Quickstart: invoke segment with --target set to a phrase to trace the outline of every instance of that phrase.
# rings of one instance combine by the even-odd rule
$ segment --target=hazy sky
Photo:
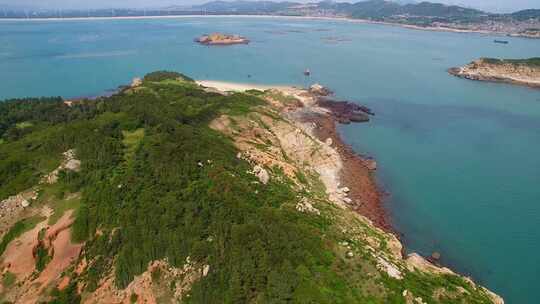
[[[0,6],[26,6],[46,8],[92,8],[115,7],[156,7],[174,4],[175,5],[186,5],[203,3],[211,0],[91,0],[93,1],[85,0],[0,0]],[[540,8],[540,0],[430,0],[433,2],[439,2],[449,4],[458,4],[463,6],[479,8],[490,11],[513,11],[528,8]],[[346,2],[356,2],[362,0],[350,0]],[[306,0],[296,0],[299,2],[310,2]]]

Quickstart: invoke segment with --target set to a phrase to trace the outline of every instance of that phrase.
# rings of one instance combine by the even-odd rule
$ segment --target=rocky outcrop
[[[327,88],[317,83],[310,86],[309,91],[311,93],[318,96],[329,96],[333,94],[333,92]]]
[[[258,165],[257,165],[253,168],[253,172],[257,177],[261,183],[266,185],[269,181],[270,177],[269,173],[262,167]]]
[[[318,100],[318,105],[329,110],[331,113],[339,123],[346,124],[353,122],[361,123],[362,122],[368,122],[370,119],[369,115],[375,115],[370,109],[364,106],[349,102],[345,101],[335,101],[328,99],[322,98]]]
[[[138,87],[142,85],[143,81],[141,78],[137,77],[133,79],[130,86],[132,88]]]
[[[148,264],[146,271],[135,277],[133,281],[124,289],[118,290],[115,284],[113,275],[108,276],[94,292],[83,297],[82,303],[133,303],[130,299],[136,295],[137,303],[162,303],[164,299],[171,299],[166,302],[178,303],[182,303],[182,299],[187,296],[193,284],[202,278],[207,276],[210,270],[210,266],[205,264],[195,263],[188,256],[182,267],[173,267],[166,259],[153,261]]]
[[[63,153],[64,159],[58,168],[57,168],[42,179],[42,183],[49,184],[57,183],[59,171],[66,170],[78,172],[80,169],[81,164],[80,160],[75,158],[75,150],[71,149]]]
[[[527,86],[535,88],[540,88],[540,69],[539,58],[535,58],[524,60],[503,60],[487,58],[481,58],[470,63],[462,67],[457,67],[451,68],[447,71],[452,75],[466,79],[482,81],[499,82]]]

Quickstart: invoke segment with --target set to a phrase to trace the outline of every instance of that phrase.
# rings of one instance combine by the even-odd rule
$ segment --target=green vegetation
[[[0,255],[5,251],[7,247],[10,242],[24,233],[32,229],[39,223],[45,220],[45,217],[39,216],[34,216],[27,218],[23,219],[15,223],[4,236],[0,244]]]
[[[12,273],[8,271],[4,273],[2,279],[2,284],[4,288],[8,288],[12,286],[16,281],[16,276]]]
[[[125,155],[125,159],[128,160],[132,159],[140,143],[144,136],[144,129],[140,128],[131,132],[127,131],[122,131],[123,138],[124,138],[122,142],[123,144],[126,148]]]
[[[282,92],[274,90],[269,90],[265,92],[264,97],[268,97],[280,102],[285,105],[289,105],[298,103],[298,101],[295,97],[287,95],[284,95]]]
[[[244,92],[247,94],[250,94],[256,96],[261,96],[265,94],[265,92],[260,90],[255,89],[251,89]]]
[[[490,64],[507,64],[507,63],[515,65],[522,65],[534,67],[540,67],[540,57],[532,57],[534,58],[522,59],[506,59],[486,58],[482,58],[483,61]]]
[[[79,103],[69,107],[59,98],[44,98],[19,99],[0,102],[0,137],[3,142],[0,146],[0,200],[25,190],[37,184],[42,176],[50,172],[59,165],[62,156],[61,153],[66,151],[76,137],[85,135],[65,130],[68,124],[75,121],[82,121],[95,116],[102,102]],[[82,122],[77,124],[82,126]],[[21,128],[21,124],[26,127]]]
[[[50,204],[53,209],[53,214],[49,218],[48,224],[53,225],[64,215],[66,211],[70,210],[74,210],[75,214],[79,210],[80,204],[80,198],[78,195],[74,195],[74,196],[67,199],[58,200]]]
[[[16,128],[20,129],[24,129],[29,128],[33,126],[33,123],[29,122],[21,122],[16,124]]]
[[[251,164],[236,157],[238,152],[228,137],[207,127],[210,121],[222,114],[239,117],[260,109],[264,101],[257,97],[258,93],[224,95],[206,92],[194,85],[189,78],[174,72],[156,72],[146,76],[141,87],[127,89],[111,97],[65,106],[61,100],[52,99],[48,105],[39,100],[19,100],[0,105],[5,135],[22,122],[32,122],[33,126],[15,136],[5,136],[6,143],[0,146],[0,159],[1,195],[27,188],[49,168],[57,166],[62,152],[73,148],[81,162],[81,172],[60,172],[57,184],[44,187],[41,200],[54,208],[52,224],[68,209],[77,209],[72,235],[75,240],[85,242],[83,254],[89,266],[79,275],[74,275],[69,286],[63,290],[53,290],[51,303],[79,303],[81,299],[77,292],[77,282],[82,282],[86,292],[95,291],[101,279],[113,273],[117,287],[124,288],[138,275],[146,271],[149,262],[164,259],[172,266],[182,268],[188,258],[196,266],[209,265],[208,275],[195,282],[185,301],[189,303],[403,303],[402,293],[405,288],[428,299],[434,299],[435,291],[441,287],[455,288],[464,285],[474,303],[486,303],[480,292],[453,277],[427,276],[403,271],[405,277],[402,281],[391,278],[377,269],[375,259],[366,249],[367,241],[360,239],[354,241],[344,232],[362,228],[364,234],[381,243],[380,252],[387,251],[384,238],[379,233],[353,217],[338,221],[345,211],[327,204],[323,185],[317,177],[298,173],[296,178],[312,191],[297,192],[293,182],[278,168],[266,168],[273,173],[269,183],[263,186],[251,172]],[[36,218],[18,222],[1,241],[2,252],[10,241],[43,219]],[[298,212],[294,207],[304,196],[312,199],[321,211],[321,216]],[[41,271],[51,258],[42,243],[37,249],[36,268]],[[350,240],[351,249],[344,249],[337,243],[344,239]],[[151,279],[158,282],[163,274],[156,271]],[[347,256],[345,250],[355,250],[355,257]],[[52,116],[42,115],[33,111],[49,111]]]
[[[62,290],[58,290],[58,288],[52,289],[54,290],[51,292],[52,300],[46,303],[50,304],[79,304],[81,301],[81,296],[77,292],[77,284],[72,280],[67,287]]]
[[[143,80],[145,81],[152,82],[160,82],[166,80],[179,80],[191,82],[195,81],[191,78],[184,75],[180,73],[168,71],[156,71],[158,72],[153,72],[146,75]]]
[[[39,272],[43,271],[47,265],[52,259],[52,256],[49,255],[49,252],[42,241],[40,241],[36,249],[36,258],[35,256],[36,264],[36,270]]]

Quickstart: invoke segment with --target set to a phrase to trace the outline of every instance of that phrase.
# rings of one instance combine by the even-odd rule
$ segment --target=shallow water
[[[540,91],[515,86],[467,81],[450,76],[444,71],[449,67],[464,64],[480,56],[518,58],[540,56],[540,41],[505,37],[509,45],[494,44],[493,36],[409,30],[397,27],[336,21],[251,18],[180,18],[178,19],[0,22],[0,98],[59,95],[69,97],[94,95],[130,82],[132,78],[157,69],[167,69],[181,71],[195,78],[268,84],[288,84],[305,85],[317,81],[332,88],[340,98],[355,100],[371,107],[377,114],[371,123],[342,126],[340,130],[344,137],[356,150],[376,157],[379,165],[378,177],[385,189],[391,192],[387,204],[396,228],[401,232],[408,248],[428,255],[435,251],[441,252],[443,261],[461,272],[469,274],[506,298],[507,303],[533,303],[539,301],[536,287],[540,285],[540,155]],[[207,47],[192,43],[196,36],[215,31],[237,33],[253,39],[249,46]],[[310,80],[301,74],[308,67],[314,72]]]

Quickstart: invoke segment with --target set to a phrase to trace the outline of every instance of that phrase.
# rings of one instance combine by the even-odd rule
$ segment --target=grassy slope
[[[45,217],[39,216],[35,216],[23,219],[15,223],[5,235],[0,243],[0,255],[5,251],[9,243],[24,233],[31,230],[39,223],[45,220]]]
[[[505,59],[487,58],[483,58],[484,61],[491,64],[507,64],[507,63],[515,65],[523,65],[527,66],[536,67],[536,68],[540,67],[540,57],[533,57],[535,58],[521,59]]]

